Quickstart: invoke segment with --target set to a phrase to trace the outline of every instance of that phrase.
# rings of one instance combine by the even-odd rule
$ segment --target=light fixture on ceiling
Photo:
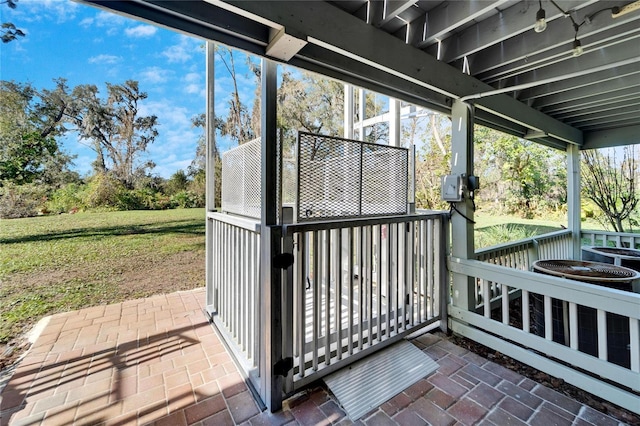
[[[631,12],[638,10],[640,10],[640,0],[639,0],[632,2],[625,5],[621,7],[613,7],[611,11],[612,11],[612,18],[617,18]]]
[[[582,55],[583,51],[583,49],[580,40],[579,40],[576,38],[575,38],[573,43],[572,54],[573,57],[577,57]]]
[[[596,16],[606,11],[610,11],[612,14],[612,19],[640,9],[640,0],[636,0],[621,7],[616,6],[612,7],[606,7],[595,12],[587,16],[578,24],[571,13],[562,9],[556,2],[555,0],[549,0],[552,5],[560,11],[563,15],[571,20],[574,30],[574,38],[571,52],[573,57],[577,57],[582,55],[584,50],[578,36],[579,29],[585,24],[590,24]],[[534,26],[534,31],[539,33],[545,30],[547,26],[545,19],[545,12],[542,6],[541,0],[539,0],[539,9],[536,15],[536,22]]]
[[[536,17],[536,21],[534,25],[534,31],[538,33],[540,33],[544,31],[547,27],[546,19],[546,15],[545,11],[542,7],[541,0],[539,0],[539,9],[537,12]]]

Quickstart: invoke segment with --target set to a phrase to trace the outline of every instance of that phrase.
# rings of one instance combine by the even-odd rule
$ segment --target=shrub
[[[125,189],[124,185],[116,179],[106,174],[100,173],[97,174],[90,180],[85,193],[84,204],[89,208],[98,208],[103,207],[109,209],[115,209],[119,208],[121,194]]]
[[[116,195],[117,199],[116,208],[120,210],[143,210],[148,208],[147,206],[149,203],[148,198],[153,196],[153,194],[147,194],[147,190],[128,190],[124,188],[121,188]]]
[[[67,213],[72,211],[85,210],[84,199],[87,187],[83,185],[73,184],[68,184],[53,192],[46,204],[47,209],[52,213]]]
[[[488,247],[505,243],[529,238],[538,234],[535,231],[526,229],[528,228],[524,225],[512,224],[502,224],[500,225],[492,226],[476,232],[476,240],[475,242],[476,248]]]
[[[148,188],[129,190],[123,189],[117,194],[118,202],[116,207],[121,210],[160,210],[170,208],[172,207],[172,203],[171,198],[161,193],[160,193]]]
[[[30,217],[35,216],[45,210],[47,188],[41,185],[33,184],[29,184],[17,185],[13,183],[3,182],[0,188],[0,218],[4,219]]]
[[[200,207],[204,206],[204,201],[200,195],[195,193],[191,191],[180,191],[171,197],[172,204],[177,207],[184,208],[193,208]]]

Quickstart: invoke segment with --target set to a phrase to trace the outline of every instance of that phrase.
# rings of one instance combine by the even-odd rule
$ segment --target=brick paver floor
[[[335,399],[321,383],[285,401],[285,408],[277,413],[261,412],[228,353],[203,313],[204,291],[200,289],[80,310],[52,316],[41,334],[18,366],[0,396],[0,425],[123,425],[150,424],[175,426],[184,425],[307,425],[352,424]],[[455,424],[512,425],[618,425],[618,421],[455,345],[435,334],[425,334],[411,341],[439,363],[438,370],[364,416],[357,424],[372,425],[451,425]]]

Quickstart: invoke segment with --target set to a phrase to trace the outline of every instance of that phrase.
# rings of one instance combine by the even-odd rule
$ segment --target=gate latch
[[[290,253],[282,253],[277,255],[272,258],[272,267],[280,269],[286,269],[293,265],[294,261],[294,256]]]
[[[281,376],[286,377],[288,373],[293,367],[293,357],[287,357],[276,362],[273,368],[273,374]]]

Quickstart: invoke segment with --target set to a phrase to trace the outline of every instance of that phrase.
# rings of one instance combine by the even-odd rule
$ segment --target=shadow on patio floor
[[[260,411],[231,358],[203,313],[204,289],[199,289],[54,315],[19,365],[1,394],[0,409],[0,425],[40,425],[96,424],[115,425],[144,424],[171,425],[215,425],[352,424],[324,385],[318,385],[287,400],[283,411],[273,414]],[[358,423],[368,425],[393,424],[573,424],[616,425],[618,421],[456,345],[436,334],[425,334],[411,341],[440,364],[438,370],[364,416]]]

